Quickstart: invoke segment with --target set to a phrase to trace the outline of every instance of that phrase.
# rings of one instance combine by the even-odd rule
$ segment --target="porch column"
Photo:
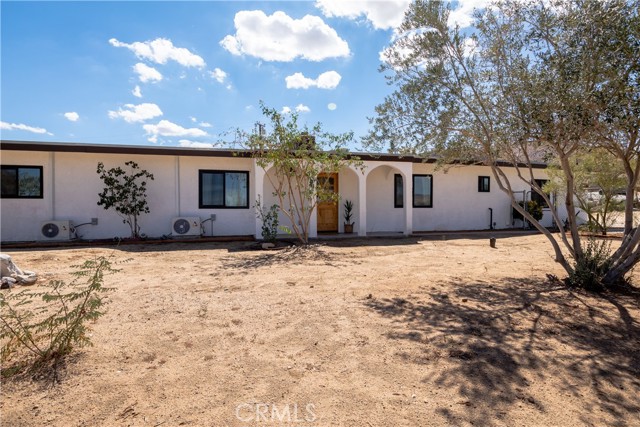
[[[317,230],[317,205],[316,205],[311,214],[311,216],[309,226],[309,238],[317,238],[318,235]]]
[[[254,202],[259,199],[264,206],[265,202],[264,197],[264,181],[266,172],[262,167],[258,165],[256,159],[253,160],[254,178]],[[262,221],[255,214],[255,238],[258,239],[262,238]]]
[[[356,172],[358,179],[358,236],[366,237],[367,233],[367,214],[366,210],[367,202],[367,190],[366,186],[367,180],[367,172],[366,170],[363,172]]]
[[[404,231],[404,235],[411,235],[413,230],[413,164],[409,162],[400,165],[399,168],[402,173],[405,186],[404,199],[405,226]]]

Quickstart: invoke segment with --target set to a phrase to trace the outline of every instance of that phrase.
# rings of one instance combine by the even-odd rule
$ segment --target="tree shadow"
[[[232,257],[226,257],[222,259],[222,267],[226,269],[237,270],[244,274],[248,274],[253,269],[264,267],[284,265],[308,265],[313,264],[334,267],[338,267],[361,262],[354,260],[350,261],[351,257],[340,254],[332,254],[322,249],[324,245],[318,244],[311,244],[302,246],[291,246],[275,250],[271,250],[256,252],[240,258],[236,256]]]
[[[583,423],[590,425],[604,412],[607,420],[619,420],[620,425],[626,425],[624,419],[637,417],[640,412],[640,332],[638,321],[639,296],[608,294],[602,297],[567,289],[561,282],[508,278],[498,283],[445,283],[437,287],[424,287],[424,293],[403,297],[364,300],[364,305],[394,322],[386,338],[413,342],[413,351],[403,356],[406,362],[426,365],[423,382],[455,390],[461,399],[462,408],[442,408],[438,410],[453,425],[460,425],[463,418],[477,425],[491,425],[506,416],[512,406],[521,405],[545,413],[545,397],[529,392],[531,384],[544,382],[547,389],[551,389],[556,399],[566,395],[574,396],[583,406],[580,417]]]

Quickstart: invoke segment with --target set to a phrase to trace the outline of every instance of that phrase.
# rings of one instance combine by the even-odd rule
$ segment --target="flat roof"
[[[109,144],[92,144],[61,142],[45,142],[10,140],[0,140],[0,150],[23,151],[52,152],[91,153],[114,154],[157,155],[180,156],[219,157],[251,157],[251,151],[244,149],[232,149],[177,147]],[[353,152],[349,154],[366,161],[386,161],[420,163],[436,163],[439,159],[432,157],[427,158],[413,155],[406,155],[386,153],[375,153]],[[531,167],[538,168],[546,168],[546,163],[534,162]],[[510,162],[500,162],[499,166],[511,166]],[[479,163],[467,163],[468,164],[483,165]]]

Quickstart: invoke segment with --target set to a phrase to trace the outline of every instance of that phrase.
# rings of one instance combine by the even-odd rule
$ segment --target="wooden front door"
[[[328,202],[318,202],[317,209],[317,232],[338,232],[338,204],[335,200]],[[318,186],[324,186],[325,191],[330,191],[338,194],[338,176],[337,172],[332,174],[320,174],[318,177]]]

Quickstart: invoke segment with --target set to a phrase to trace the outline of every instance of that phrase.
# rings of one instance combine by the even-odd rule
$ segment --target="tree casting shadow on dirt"
[[[338,267],[360,262],[343,255],[333,254],[323,250],[322,245],[316,244],[302,246],[292,246],[275,250],[267,250],[247,252],[247,256],[242,258],[234,257],[230,257],[222,259],[222,264],[225,269],[237,270],[241,273],[246,274],[253,269],[257,268],[282,265],[318,264],[333,267]]]
[[[438,410],[453,425],[461,425],[463,417],[477,425],[492,425],[504,417],[513,405],[530,405],[538,411],[545,412],[544,396],[533,396],[526,391],[531,381],[553,383],[554,397],[570,396],[582,403],[581,422],[589,426],[602,414],[614,419],[624,416],[633,420],[640,411],[640,326],[628,308],[638,314],[638,295],[607,295],[600,297],[569,290],[559,281],[506,279],[499,283],[446,283],[443,287],[424,287],[424,293],[389,299],[365,299],[364,305],[395,322],[387,337],[393,340],[407,340],[413,343],[414,351],[403,354],[407,362],[431,365],[424,382],[455,390],[460,397],[462,415],[455,409],[442,408]],[[447,295],[440,289],[452,289]]]

